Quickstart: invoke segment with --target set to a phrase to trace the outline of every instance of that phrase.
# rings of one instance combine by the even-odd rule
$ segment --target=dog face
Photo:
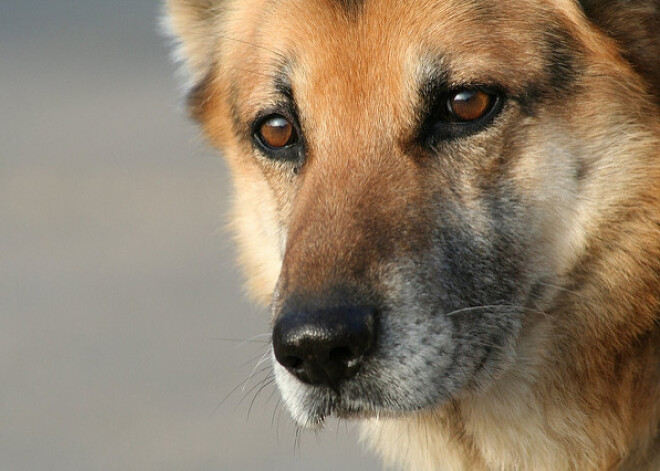
[[[614,226],[618,194],[635,178],[610,171],[626,164],[606,150],[620,144],[608,131],[618,115],[629,114],[638,101],[626,102],[625,97],[643,93],[607,41],[590,33],[574,3],[567,1],[440,0],[409,3],[391,0],[231,0],[198,2],[172,1],[170,7],[192,75],[191,108],[213,142],[223,149],[234,176],[236,199],[234,217],[241,253],[255,294],[272,305],[274,366],[277,382],[291,412],[300,425],[315,426],[330,414],[346,417],[391,416],[434,408],[452,399],[488,389],[506,369],[521,367],[563,287],[589,253],[590,234],[604,234]]]

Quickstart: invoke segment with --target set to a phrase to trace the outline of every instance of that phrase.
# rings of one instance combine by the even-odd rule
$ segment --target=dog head
[[[616,150],[633,144],[638,129],[628,119],[648,112],[644,88],[607,38],[590,29],[577,4],[570,1],[439,0],[410,3],[391,0],[169,0],[169,16],[190,76],[189,105],[212,142],[222,149],[233,173],[236,196],[234,218],[242,258],[254,295],[272,306],[274,366],[278,385],[297,422],[312,427],[330,414],[351,417],[397,414],[432,408],[453,398],[487,389],[507,368],[516,368],[530,354],[529,350],[569,283],[593,256],[590,241],[615,231],[624,192],[632,199],[642,172]],[[626,176],[615,169],[627,166]]]

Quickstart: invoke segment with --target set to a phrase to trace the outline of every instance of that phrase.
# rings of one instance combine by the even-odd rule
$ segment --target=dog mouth
[[[275,362],[275,377],[280,391],[295,422],[305,428],[316,429],[322,428],[327,418],[332,417],[349,420],[358,420],[376,418],[397,417],[439,405],[452,398],[451,394],[440,384],[445,382],[441,379],[434,382],[420,378],[415,381],[408,379],[395,379],[400,372],[385,369],[370,363],[383,364],[382,359],[372,358],[355,376],[338,384],[311,385],[300,380],[279,363]],[[380,371],[375,375],[374,370]],[[482,363],[488,361],[483,358]]]
[[[374,388],[364,376],[364,365],[353,367],[359,371],[351,373],[351,378],[338,381],[336,371],[329,371],[315,366],[304,368],[297,362],[293,364],[280,362],[273,351],[273,360],[275,376],[278,387],[295,421],[304,427],[313,429],[322,427],[327,418],[332,416],[343,419],[355,419],[370,418],[378,415],[382,408],[377,405],[382,402],[382,393]],[[348,364],[355,363],[352,359]]]
[[[421,411],[433,409],[458,398],[466,391],[477,391],[487,386],[507,362],[505,351],[516,340],[511,338],[505,344],[497,345],[494,336],[483,336],[480,341],[471,337],[445,334],[439,335],[427,342],[415,343],[420,335],[409,325],[402,327],[395,337],[401,338],[401,331],[410,332],[410,337],[394,344],[388,330],[395,328],[391,325],[380,329],[380,337],[360,359],[359,367],[347,377],[337,381],[328,381],[327,377],[313,385],[310,377],[293,371],[279,360],[273,350],[273,358],[276,382],[286,405],[295,422],[304,428],[315,429],[322,428],[328,417],[351,420],[358,420],[378,418],[402,418]]]
[[[301,301],[281,303],[275,311],[272,339],[272,358],[277,386],[285,403],[295,422],[306,428],[320,428],[330,415],[342,419],[362,419],[382,417],[400,417],[439,407],[468,393],[486,389],[513,360],[520,329],[523,309],[517,303],[459,303],[475,306],[468,308],[457,308],[435,299],[420,298],[411,292],[383,301],[365,297],[336,297],[353,303],[310,302],[308,297]]]
[[[323,428],[327,419],[331,417],[348,420],[356,420],[395,415],[395,411],[385,406],[380,405],[383,401],[381,395],[376,391],[357,393],[350,389],[355,389],[356,384],[343,384],[331,386],[314,386],[302,383],[285,371],[280,375],[276,368],[276,378],[280,390],[295,421],[304,428],[313,429]],[[297,397],[294,401],[290,401],[290,394],[293,388]]]

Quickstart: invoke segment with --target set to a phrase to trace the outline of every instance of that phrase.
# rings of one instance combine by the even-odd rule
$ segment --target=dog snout
[[[371,307],[352,307],[346,307],[306,311],[298,310],[284,313],[276,321],[273,332],[273,344],[275,356],[278,362],[299,379],[307,384],[328,386],[337,389],[340,383],[354,376],[358,371],[365,356],[374,343],[375,337],[375,309]]]

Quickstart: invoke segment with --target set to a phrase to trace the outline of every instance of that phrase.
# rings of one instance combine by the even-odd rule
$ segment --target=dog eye
[[[257,136],[263,145],[272,149],[281,149],[290,146],[296,142],[297,136],[293,125],[286,117],[279,115],[273,115],[263,120],[257,131]]]
[[[436,95],[436,100],[430,103],[429,110],[419,130],[419,140],[433,152],[440,143],[458,138],[464,138],[478,133],[490,125],[503,108],[506,100],[506,95],[495,88],[485,88],[477,86],[455,89]]]
[[[450,119],[455,122],[470,122],[478,120],[486,115],[492,108],[496,100],[495,96],[479,90],[463,90],[449,96],[446,103]]]

